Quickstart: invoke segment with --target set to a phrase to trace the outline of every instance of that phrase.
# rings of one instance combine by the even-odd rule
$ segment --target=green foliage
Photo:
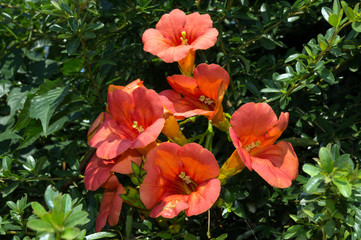
[[[338,145],[333,145],[329,144],[325,147],[322,147],[319,151],[319,158],[315,160],[318,165],[306,164],[303,165],[303,171],[311,177],[304,183],[304,192],[300,194],[299,203],[299,209],[296,215],[291,215],[291,217],[297,224],[288,228],[283,237],[286,239],[312,239],[316,238],[323,239],[358,239],[361,233],[359,228],[360,220],[359,215],[360,211],[358,202],[360,201],[359,192],[361,181],[361,176],[359,172],[358,166],[354,166],[349,154],[341,154]]]
[[[131,1],[99,0],[1,0],[0,5],[0,187],[1,192],[0,225],[1,239],[49,239],[53,238],[74,239],[137,238],[162,239],[205,239],[207,235],[208,213],[188,218],[183,215],[175,219],[148,220],[124,207],[118,226],[105,228],[105,232],[94,233],[94,225],[99,209],[101,198],[99,192],[87,192],[82,181],[85,167],[95,151],[87,146],[86,135],[91,124],[105,106],[108,84],[124,85],[139,77],[147,87],[160,91],[167,89],[166,76],[179,73],[176,64],[165,64],[158,58],[143,51],[142,34],[147,28],[153,28],[162,15],[178,8],[188,13],[195,12],[208,13],[219,33],[217,44],[211,49],[197,53],[198,64],[204,62],[219,64],[230,73],[231,83],[224,100],[224,110],[231,114],[244,102],[268,102],[276,112],[290,112],[288,127],[281,139],[292,143],[300,160],[300,175],[291,187],[283,190],[271,188],[257,175],[245,170],[226,183],[220,198],[210,212],[211,237],[218,239],[361,239],[360,178],[359,167],[361,156],[361,117],[360,52],[361,12],[358,1],[318,0],[276,1],[190,0],[176,1],[144,0]],[[202,117],[189,119],[180,124],[187,138],[206,143],[222,164],[234,149],[217,129],[211,130]],[[142,181],[146,173],[137,164],[132,164],[134,172],[131,181],[137,187]],[[137,199],[138,208],[144,208],[138,196],[126,197],[136,192],[129,188],[123,196],[123,200]],[[209,130],[214,134],[213,143],[199,134]]]

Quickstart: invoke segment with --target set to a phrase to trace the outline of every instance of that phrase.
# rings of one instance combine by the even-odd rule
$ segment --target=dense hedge
[[[318,0],[297,1],[199,0],[168,1],[152,0],[123,1],[109,0],[2,0],[0,5],[0,156],[2,163],[0,171],[1,206],[0,215],[0,239],[99,239],[108,238],[124,239],[206,239],[211,237],[220,239],[361,239],[361,174],[358,167],[361,157],[361,88],[359,67],[361,63],[361,12],[358,1]],[[267,102],[279,117],[281,112],[288,112],[290,116],[287,130],[279,138],[292,143],[299,160],[299,176],[288,189],[273,188],[253,171],[244,170],[230,179],[222,188],[219,199],[208,213],[190,217],[181,214],[174,219],[148,218],[146,212],[138,212],[135,207],[124,204],[118,225],[111,227],[107,225],[101,232],[95,233],[95,222],[98,214],[103,190],[86,191],[83,181],[85,168],[95,151],[87,145],[87,131],[95,119],[106,107],[108,86],[112,84],[124,86],[136,79],[143,80],[145,86],[158,92],[170,88],[165,77],[180,73],[176,63],[167,63],[143,50],[142,35],[148,28],[154,28],[160,17],[174,9],[180,9],[188,14],[194,12],[209,14],[219,34],[216,45],[207,50],[197,51],[196,64],[213,63],[220,65],[229,73],[231,80],[223,101],[223,109],[231,115],[242,105],[249,102]],[[211,149],[221,167],[235,148],[224,133],[215,128]],[[199,117],[180,123],[184,136],[199,142],[208,125],[207,118]],[[123,175],[118,178],[123,185],[135,185],[127,176]],[[159,138],[166,142],[166,135]]]

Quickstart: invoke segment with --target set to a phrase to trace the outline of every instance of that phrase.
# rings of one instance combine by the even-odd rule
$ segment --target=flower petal
[[[182,36],[181,33],[183,31],[185,23],[186,23],[186,14],[182,11],[178,9],[174,9],[168,14],[164,14],[160,19],[156,26],[156,28],[164,37],[164,38],[168,39],[171,44],[172,42],[172,45],[180,45],[181,41],[180,37]]]
[[[123,200],[120,196],[120,194],[123,194],[123,187],[118,181],[118,185],[117,188],[113,189],[107,189],[104,191],[99,213],[96,220],[95,228],[96,232],[98,232],[104,227],[106,223],[106,219],[108,218],[108,222],[110,226],[114,226],[118,223],[119,217],[121,211]]]
[[[184,27],[184,31],[186,32],[189,44],[192,45],[194,50],[200,49],[204,50],[209,48],[213,46],[217,41],[218,31],[214,28],[212,28],[213,24],[209,14],[200,14],[196,12],[186,16],[186,22]]]
[[[110,118],[108,114],[105,114],[105,118],[103,123],[101,125],[92,139],[90,140],[89,145],[93,147],[97,148],[97,157],[105,159],[112,159],[116,157],[128,149],[131,145],[131,141],[127,139],[127,136],[123,135],[124,133],[123,129],[119,127],[115,121]]]
[[[177,156],[183,163],[184,169],[187,175],[191,178],[197,183],[201,183],[210,179],[215,178],[219,175],[220,171],[219,166],[214,156],[211,152],[204,148],[200,145],[195,143],[188,143],[178,150]]]
[[[173,218],[179,214],[179,212],[180,212],[188,208],[189,206],[187,203],[188,196],[186,195],[172,195],[163,199],[161,203],[153,208],[149,215],[151,217],[155,218],[161,216],[165,218]]]
[[[241,107],[232,115],[230,123],[232,127],[236,133],[243,146],[246,146],[250,144],[255,143],[259,140],[261,141],[260,146],[252,151],[250,154],[254,156],[261,152],[263,148],[273,144],[285,129],[287,127],[288,119],[288,113],[282,114],[279,121],[277,117],[272,109],[268,104],[264,103],[247,103]],[[267,132],[272,134],[266,134]]]
[[[191,96],[197,98],[201,93],[199,92],[197,80],[188,76],[180,75],[173,75],[169,77],[166,78],[168,82],[175,91],[185,96]]]
[[[191,117],[197,115],[202,115],[207,117],[211,115],[214,111],[206,110],[202,109],[204,104],[203,104],[199,101],[189,98],[184,98],[178,93],[172,90],[165,90],[160,93],[160,98],[162,102],[163,105],[178,119],[182,119],[187,117]]]
[[[229,128],[229,133],[232,141],[241,159],[249,170],[252,171],[252,167],[251,160],[249,153],[244,149],[243,148],[242,141],[241,143],[237,135],[237,134],[233,128]]]
[[[197,66],[194,71],[194,77],[196,80],[199,86],[200,91],[206,96],[216,101],[217,101],[218,97],[218,91],[221,83],[223,82],[225,87],[224,92],[228,87],[230,80],[229,74],[220,66],[215,64],[212,64],[208,65],[204,63]]]
[[[147,173],[145,178],[140,186],[140,197],[142,201],[147,208],[152,208],[160,201],[162,196],[166,189],[166,186],[169,180],[175,179],[181,170],[182,164],[176,157],[176,153],[180,147],[176,144],[172,143],[162,143],[155,148],[151,150],[148,154],[146,159],[144,168]]]
[[[100,187],[110,176],[110,171],[114,164],[114,160],[107,160],[97,157],[95,153],[92,158],[90,160],[86,168],[84,175],[84,182],[86,189],[93,191],[94,191]]]
[[[296,155],[291,144],[282,140],[275,145],[271,146],[256,157],[252,157],[252,166],[254,170],[272,186],[279,188],[284,188],[288,187],[292,184],[292,180],[296,179],[298,175],[298,167],[299,163]]]
[[[140,166],[140,165],[142,161],[142,155],[136,150],[130,149],[128,150],[116,158],[112,168],[111,169],[112,172],[117,172],[123,174],[129,174],[133,173],[132,165],[131,162],[133,162]]]
[[[219,179],[210,179],[210,180],[199,185],[196,191],[187,196],[189,196],[188,200],[189,208],[185,210],[186,215],[189,216],[198,215],[206,211],[211,208],[218,198],[220,193],[221,187]]]

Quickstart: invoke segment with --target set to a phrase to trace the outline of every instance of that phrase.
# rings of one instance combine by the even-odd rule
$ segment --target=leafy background
[[[0,156],[1,160],[0,179],[1,198],[0,221],[1,239],[91,239],[118,238],[207,239],[207,213],[191,218],[179,217],[173,220],[147,219],[129,206],[124,206],[118,226],[106,227],[101,233],[94,233],[94,226],[101,198],[101,190],[94,192],[86,191],[82,180],[85,167],[94,152],[86,143],[86,133],[91,124],[105,106],[108,84],[124,85],[138,78],[142,79],[147,87],[159,91],[169,88],[165,77],[178,73],[177,64],[166,64],[156,57],[143,51],[141,36],[146,29],[153,27],[162,15],[178,8],[188,13],[196,12],[209,13],[219,33],[217,44],[206,51],[197,52],[197,63],[217,63],[228,71],[232,80],[224,101],[225,111],[231,114],[245,102],[268,102],[278,115],[281,111],[290,113],[290,124],[281,138],[292,143],[300,160],[300,175],[291,187],[283,190],[270,187],[256,174],[246,170],[232,178],[223,188],[220,199],[211,210],[211,235],[216,239],[361,239],[360,177],[358,166],[361,155],[360,71],[361,19],[358,1],[345,2],[322,0],[293,1],[203,0],[162,1],[158,0],[117,1],[113,0],[3,0],[0,4]],[[216,132],[213,144],[213,152],[221,165],[235,149],[222,132]],[[195,123],[183,123],[185,136],[190,138],[202,133],[208,127],[205,119],[197,118]]]

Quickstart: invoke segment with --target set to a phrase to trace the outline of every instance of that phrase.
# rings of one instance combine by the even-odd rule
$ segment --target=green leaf
[[[303,54],[299,53],[295,53],[297,54],[293,54],[287,57],[287,60],[286,58],[285,63],[287,63],[296,59],[301,58],[307,58],[307,56]]]
[[[302,168],[303,171],[308,174],[312,177],[318,174],[318,172],[319,174],[321,170],[315,166],[310,164],[304,164]]]
[[[100,22],[99,23],[91,24],[86,27],[84,31],[96,30],[100,29],[104,27],[104,24]]]
[[[328,22],[329,20],[329,16],[333,13],[331,9],[327,7],[322,7],[321,12],[321,13],[326,21]]]
[[[61,103],[65,96],[67,92],[68,88],[64,86],[65,87],[58,87],[55,83],[50,81],[47,81],[41,85],[37,95],[30,101],[29,116],[32,118],[40,120],[43,128],[44,135],[48,135],[48,128],[50,120],[57,106]]]
[[[43,206],[37,202],[33,202],[32,201],[31,206],[35,214],[41,218],[41,217],[47,213],[47,212]]]
[[[74,53],[76,51],[80,44],[80,38],[76,37],[78,38],[73,38],[68,41],[66,47],[68,54],[70,55]]]
[[[57,32],[64,32],[67,30],[61,26],[57,24],[53,24],[53,25],[49,27],[49,30]]]
[[[311,139],[305,138],[301,138],[291,137],[293,138],[288,138],[282,139],[282,141],[286,141],[290,143],[294,146],[318,146],[319,144],[319,143]]]
[[[317,174],[319,175],[312,176],[308,181],[305,187],[305,191],[309,193],[314,193],[318,187],[323,181],[324,180],[324,176],[320,175],[322,174]]]
[[[290,239],[300,235],[301,230],[305,227],[302,225],[294,225],[290,227],[289,227],[283,237],[283,239]]]
[[[331,154],[329,150],[327,148],[323,147],[319,150],[319,160],[321,168],[327,173],[331,173],[333,170],[334,162],[331,156]]]
[[[11,169],[11,164],[12,160],[7,156],[5,156],[2,160],[2,170],[5,171],[10,171]]]
[[[216,238],[212,238],[211,240],[223,240],[227,238],[229,236],[227,235],[229,234],[225,233]]]
[[[351,25],[353,30],[357,32],[361,32],[361,22],[353,22]]]
[[[101,239],[109,237],[113,237],[117,236],[113,233],[109,232],[97,232],[99,233],[90,234],[92,235],[88,235],[84,238],[87,240],[92,240]]]
[[[49,232],[51,233],[55,231],[55,230],[50,222],[44,220],[38,219],[32,219],[27,223],[27,227],[32,229],[36,231],[45,232]]]
[[[62,71],[64,75],[68,75],[74,73],[78,73],[83,69],[85,61],[83,61],[85,60],[81,58],[79,59],[68,59],[67,62],[66,60],[62,69]]]
[[[1,81],[0,79],[0,98],[2,97],[9,92],[12,85],[10,81],[2,79]]]
[[[70,240],[74,239],[80,234],[80,230],[77,228],[66,228],[64,232],[61,235],[61,239],[65,239]]]
[[[10,194],[18,187],[19,183],[20,182],[13,182],[7,186],[2,192],[2,197],[4,198]]]
[[[317,68],[317,73],[319,74],[321,78],[325,80],[327,82],[331,84],[334,84],[335,83],[335,79],[331,71],[326,68],[323,66],[318,69]]]
[[[70,7],[66,4],[65,3],[61,3],[60,6],[62,10],[68,14],[68,15],[73,16],[74,14]]]
[[[46,205],[47,205],[50,210],[52,210],[54,206],[53,200],[55,200],[53,199],[59,195],[59,192],[55,190],[52,189],[54,188],[50,185],[49,185],[46,190],[44,196]]]
[[[334,183],[342,195],[347,198],[351,196],[351,187],[350,183],[345,179],[347,178],[342,177],[340,178],[334,179],[333,183]]]
[[[294,75],[290,73],[286,73],[278,75],[275,79],[277,81],[287,81],[291,79],[292,79],[292,78]]]
[[[330,15],[328,19],[329,24],[334,27],[337,27],[339,23],[338,20],[338,15],[334,13]]]
[[[74,227],[77,225],[83,225],[90,221],[88,218],[88,213],[84,211],[80,211],[78,212],[73,212],[66,218],[64,222],[64,226],[68,228]]]
[[[68,23],[72,31],[75,33],[78,31],[79,27],[78,21],[73,17],[71,17],[68,19]]]

